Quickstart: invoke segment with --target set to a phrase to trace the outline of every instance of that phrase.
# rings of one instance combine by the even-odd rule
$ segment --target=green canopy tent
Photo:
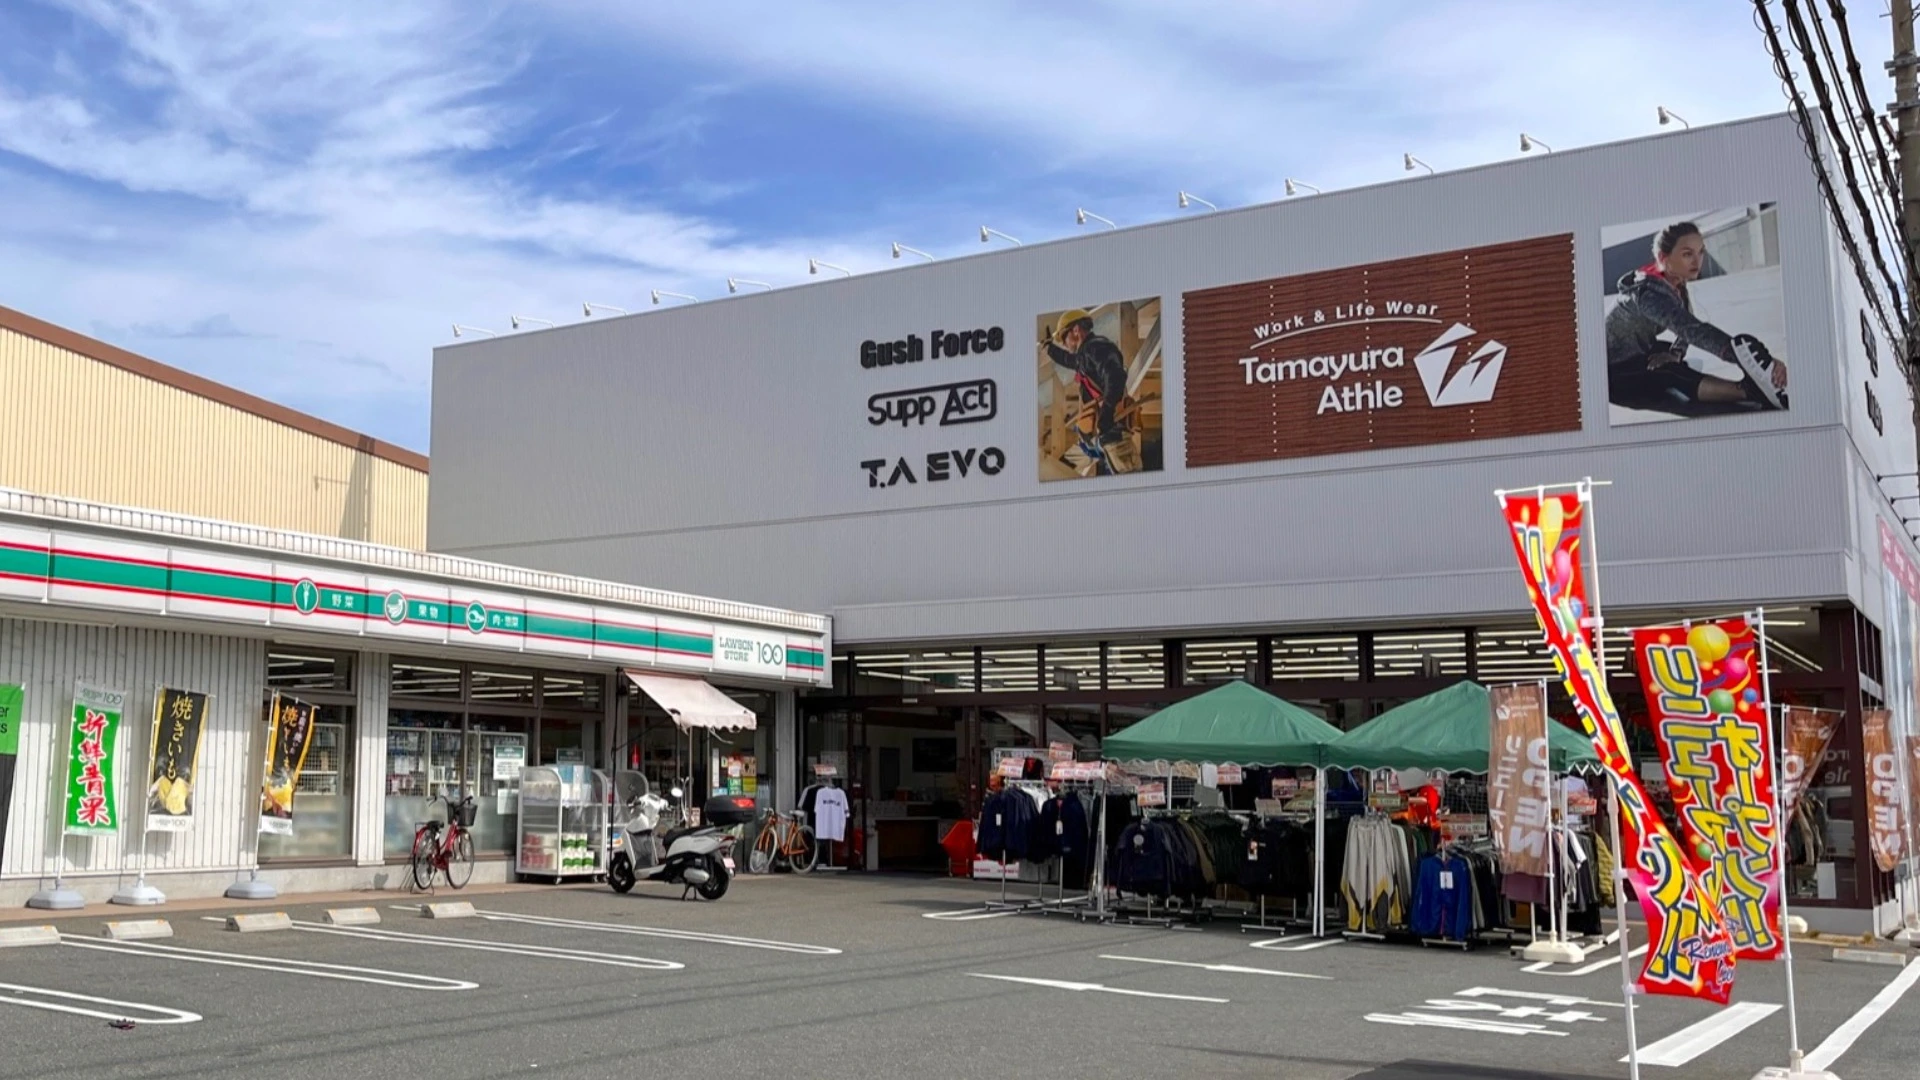
[[[1332,768],[1419,769],[1480,773],[1489,771],[1491,693],[1482,685],[1465,681],[1399,706],[1345,734],[1326,747],[1324,763]],[[1556,773],[1599,770],[1600,762],[1589,738],[1557,722],[1548,721],[1549,767]]]
[[[1312,713],[1241,681],[1234,681],[1154,713],[1103,741],[1103,755],[1110,760],[1153,760],[1250,766],[1310,766],[1319,769],[1325,748],[1340,737],[1340,731]],[[1313,926],[1316,937],[1324,934],[1324,859],[1314,858]],[[1324,851],[1325,783],[1316,783],[1315,852]]]
[[[1251,766],[1320,766],[1323,748],[1342,736],[1339,730],[1311,713],[1242,681],[1234,681],[1154,713],[1104,740],[1103,755],[1110,760],[1158,760]]]

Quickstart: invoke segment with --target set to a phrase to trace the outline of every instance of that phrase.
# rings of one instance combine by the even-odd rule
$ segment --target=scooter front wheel
[[[718,858],[708,857],[704,866],[709,875],[708,880],[694,887],[703,899],[711,901],[720,899],[726,892],[730,883],[730,874]]]
[[[616,855],[609,864],[607,875],[608,882],[617,893],[629,893],[636,883],[636,877],[629,859],[624,855]]]

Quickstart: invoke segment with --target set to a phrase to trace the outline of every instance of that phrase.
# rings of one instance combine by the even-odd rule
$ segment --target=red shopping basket
[[[941,845],[948,855],[950,876],[970,877],[976,850],[972,822],[963,820],[955,824],[941,841]]]

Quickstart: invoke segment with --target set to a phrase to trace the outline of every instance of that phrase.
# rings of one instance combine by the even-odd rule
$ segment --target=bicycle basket
[[[452,812],[454,819],[461,828],[470,828],[474,826],[477,815],[477,806],[470,796],[464,798],[456,804]]]

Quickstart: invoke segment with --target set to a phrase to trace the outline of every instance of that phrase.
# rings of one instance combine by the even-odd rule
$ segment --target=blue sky
[[[1328,189],[1397,179],[1405,150],[1444,170],[1513,157],[1523,129],[1561,149],[1652,132],[1661,103],[1699,124],[1782,110],[1784,101],[1745,2],[1692,0],[1623,20],[1616,5],[1480,0],[1089,0],[921,4],[859,0],[665,4],[627,0],[331,0],[327,3],[193,0],[10,0],[0,13],[0,303],[415,449],[428,449],[430,354],[455,321],[504,331],[511,312],[568,322],[584,299],[638,309],[652,287],[718,297],[729,275],[785,283],[804,278],[809,255],[861,270],[886,266],[894,239],[943,255],[978,250],[982,222],[1031,242],[1074,233],[1077,205],[1128,225],[1173,216],[1183,187],[1224,206],[1278,199],[1288,175]],[[1884,57],[1884,20],[1855,18],[1855,40]]]

